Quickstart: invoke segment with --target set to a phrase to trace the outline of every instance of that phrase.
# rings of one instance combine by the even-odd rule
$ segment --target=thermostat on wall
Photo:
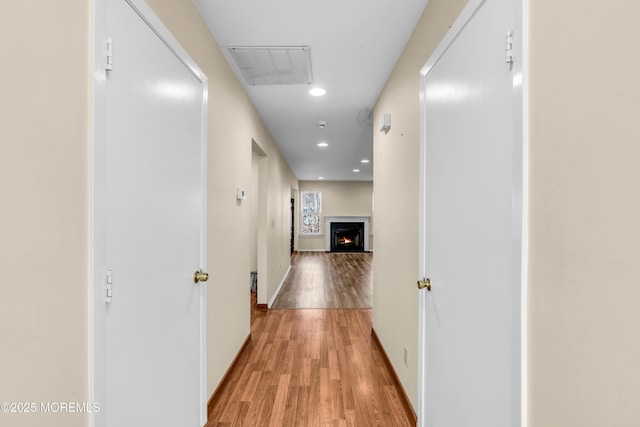
[[[237,189],[237,200],[244,200],[246,198],[245,191],[244,189]]]

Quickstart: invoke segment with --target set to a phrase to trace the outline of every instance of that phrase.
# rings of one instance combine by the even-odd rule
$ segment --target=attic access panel
[[[311,84],[313,79],[309,46],[286,46],[272,47],[250,46],[230,46],[228,48],[236,63],[250,85],[276,85]]]

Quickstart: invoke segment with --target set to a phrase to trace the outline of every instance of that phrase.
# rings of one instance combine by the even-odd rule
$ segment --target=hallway
[[[205,427],[224,426],[409,426],[412,415],[403,404],[402,391],[394,380],[394,374],[388,366],[380,346],[372,331],[372,309],[286,309],[256,310],[255,294],[252,294],[251,338],[209,406],[209,421]],[[306,284],[315,283],[318,288],[312,293],[320,295],[332,295],[333,278],[345,289],[354,277],[361,277],[357,287],[368,283],[370,299],[372,254],[316,254],[297,254],[286,287],[311,290]],[[312,301],[299,291],[297,301]],[[353,278],[344,277],[350,270]]]
[[[373,253],[342,253],[302,252],[293,256],[291,262],[291,269],[272,307],[276,309],[343,308],[372,308],[372,279]]]

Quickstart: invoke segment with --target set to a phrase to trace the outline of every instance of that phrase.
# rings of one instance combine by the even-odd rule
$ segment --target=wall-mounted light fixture
[[[390,130],[390,126],[391,118],[390,114],[384,114],[383,118],[380,121],[380,126],[379,128],[380,132],[384,132],[386,134]]]

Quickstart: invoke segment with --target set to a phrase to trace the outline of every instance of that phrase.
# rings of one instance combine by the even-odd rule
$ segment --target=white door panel
[[[202,131],[203,85],[125,0],[107,1],[107,32],[113,44],[113,70],[108,73],[106,84],[106,264],[113,274],[112,301],[106,304],[106,366],[104,418],[108,427],[146,426],[167,427],[201,425],[201,312],[202,284],[194,284],[193,272],[203,266],[201,245],[203,204],[202,173]]]
[[[424,185],[423,270],[432,282],[432,290],[426,294],[423,317],[423,391],[424,409],[422,425],[437,427],[512,427],[520,423],[520,272],[513,269],[520,252],[514,252],[514,239],[518,239],[520,219],[516,217],[514,190],[519,184],[515,154],[514,127],[515,120],[512,69],[505,63],[507,31],[513,29],[512,0],[488,0],[476,3],[477,8],[448,47],[424,77],[424,154],[423,173]]]

